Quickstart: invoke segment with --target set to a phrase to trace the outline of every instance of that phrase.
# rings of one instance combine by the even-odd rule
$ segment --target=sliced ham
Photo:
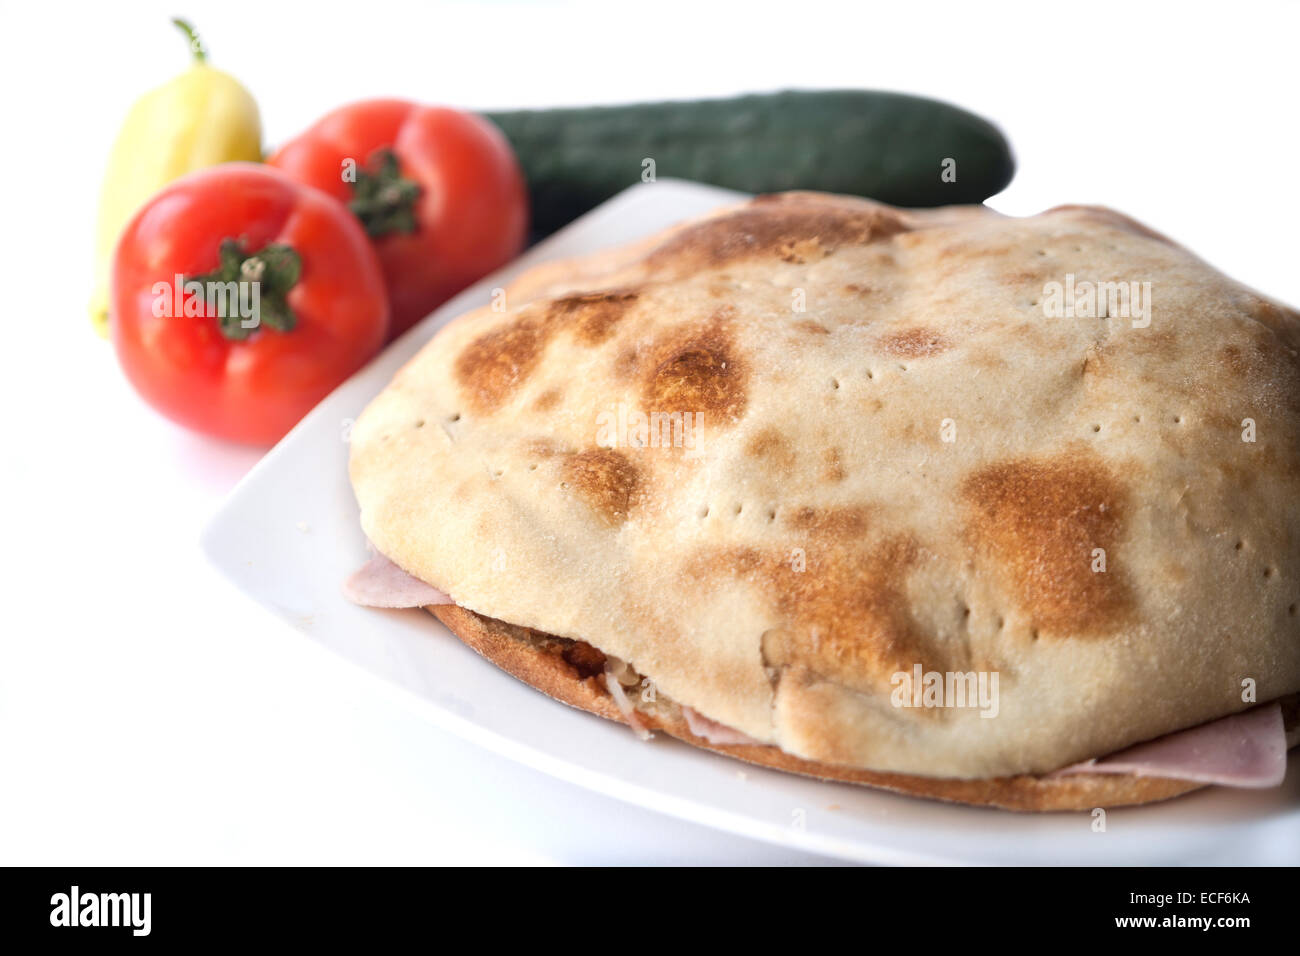
[[[760,745],[761,742],[743,732],[711,719],[682,704],[681,710],[691,733],[695,736],[717,745]]]
[[[1137,745],[1104,757],[1083,762],[1057,771],[1059,775],[1085,773],[1129,774],[1136,776],[1172,778],[1239,788],[1266,788],[1280,785],[1285,775],[1287,742],[1280,703],[1275,702]]]
[[[377,554],[345,580],[343,587],[344,595],[351,601],[362,606],[385,608],[410,608],[454,603],[447,594],[411,575],[381,554]]]

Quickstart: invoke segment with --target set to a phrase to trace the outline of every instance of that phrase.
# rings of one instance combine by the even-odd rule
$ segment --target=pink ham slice
[[[1055,772],[1053,776],[1087,773],[1126,774],[1136,776],[1165,777],[1239,788],[1266,788],[1280,785],[1285,777],[1288,744],[1280,704],[1276,702],[1156,739],[1107,756],[1079,763]],[[706,717],[688,706],[681,706],[682,713],[692,734],[716,745],[753,745],[761,742],[740,731]]]
[[[706,717],[693,709],[683,705],[681,709],[691,734],[717,745],[758,745],[762,742],[738,730]]]
[[[1285,775],[1287,743],[1281,706],[1276,702],[1127,748],[1110,755],[1063,768],[1056,774],[1103,773],[1172,778],[1239,788],[1266,788],[1280,785]]]
[[[384,608],[410,608],[454,603],[448,595],[405,571],[381,554],[377,554],[347,579],[343,586],[344,595],[351,601],[362,606]]]

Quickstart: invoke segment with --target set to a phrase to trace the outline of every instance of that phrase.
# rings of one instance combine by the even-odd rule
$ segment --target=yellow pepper
[[[258,161],[262,160],[260,115],[253,97],[233,77],[208,65],[203,45],[189,24],[179,19],[172,21],[188,35],[194,59],[189,71],[141,97],[132,107],[113,147],[102,189],[97,228],[95,288],[90,308],[92,321],[99,333],[107,335],[109,316],[109,286],[112,255],[119,235],[134,213],[166,184],[191,171],[230,161]]]

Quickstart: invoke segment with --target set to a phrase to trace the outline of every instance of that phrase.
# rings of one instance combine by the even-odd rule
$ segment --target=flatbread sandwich
[[[1028,218],[1005,217],[981,206],[909,211],[855,198],[788,192],[722,210],[627,248],[531,270],[495,301],[444,326],[365,410],[351,432],[350,472],[364,530],[378,555],[348,586],[366,604],[427,607],[462,641],[527,684],[588,712],[767,767],[947,800],[1025,810],[1087,809],[1160,800],[1208,785],[1278,786],[1300,722],[1300,314],[1228,279],[1166,237],[1102,207],[1062,207]]]

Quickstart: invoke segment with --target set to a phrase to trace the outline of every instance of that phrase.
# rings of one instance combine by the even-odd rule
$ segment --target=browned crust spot
[[[778,197],[771,201],[757,201],[737,211],[705,220],[678,231],[650,254],[645,261],[651,270],[695,271],[763,257],[799,262],[829,254],[839,247],[868,244],[907,231],[908,227],[895,211],[882,207],[850,208],[794,197]]]
[[[558,406],[563,397],[563,391],[557,388],[550,388],[537,396],[533,403],[534,410],[541,412],[546,412],[552,410]]]
[[[526,453],[531,457],[544,458],[550,458],[558,455],[570,453],[568,447],[549,437],[542,437],[529,440],[525,444]]]
[[[813,535],[819,539],[836,546],[851,546],[856,544],[866,535],[873,509],[863,506],[853,506],[817,508],[810,506],[803,506],[787,511],[784,521],[797,531]]]
[[[794,469],[797,459],[796,453],[792,445],[779,428],[768,426],[755,433],[745,445],[745,453],[757,459],[778,473],[786,474]]]
[[[803,508],[786,512],[781,521],[788,534],[788,546],[775,549],[732,547],[700,550],[688,565],[686,581],[709,587],[724,579],[749,580],[770,606],[779,623],[764,634],[762,650],[767,665],[776,669],[798,665],[847,688],[873,693],[889,687],[890,676],[920,663],[927,669],[946,669],[947,655],[916,625],[905,590],[905,580],[919,557],[919,547],[908,535],[870,536],[868,508]]]
[[[454,365],[454,373],[470,405],[480,413],[490,412],[501,406],[533,372],[552,337],[560,330],[569,329],[580,343],[591,346],[604,342],[641,295],[636,289],[615,289],[566,296],[527,308],[511,322],[482,334],[462,350]]]
[[[830,447],[823,454],[823,464],[821,476],[826,483],[838,483],[843,481],[847,474],[843,464],[840,449],[836,447]]]
[[[580,495],[598,516],[608,524],[617,524],[627,519],[636,502],[642,483],[637,466],[621,451],[605,448],[593,448],[569,455],[564,460],[562,470],[564,480],[570,488]]]
[[[1262,406],[1276,403],[1294,411],[1300,411],[1300,360],[1295,353],[1279,347],[1274,333],[1267,329],[1260,329],[1250,342],[1239,346],[1231,344],[1224,346],[1219,353],[1223,364],[1230,370],[1232,375],[1247,384]],[[1239,422],[1244,415],[1234,419]]]
[[[552,301],[548,310],[548,319],[558,325],[569,328],[580,342],[589,345],[599,344],[609,338],[617,325],[640,296],[640,292],[633,290],[607,290],[598,292],[566,296]]]
[[[898,535],[871,545],[844,546],[813,539],[805,550],[805,570],[797,571],[790,560],[769,561],[763,568],[783,626],[769,631],[763,642],[764,658],[770,667],[801,666],[846,687],[868,692],[888,687],[891,674],[910,669],[918,662],[929,669],[939,663],[933,651],[916,627],[903,586],[906,575],[918,557],[915,542]]]
[[[891,334],[881,339],[877,346],[887,355],[910,358],[928,357],[942,353],[951,347],[951,341],[936,331],[924,328],[914,328]]]
[[[770,745],[716,745],[693,735],[677,707],[662,698],[664,706],[638,714],[649,729],[660,731],[689,744],[764,767],[825,780],[862,785],[908,795],[966,804],[993,806],[1020,812],[1079,811],[1160,801],[1204,787],[1189,781],[1093,774],[1060,777],[1024,775],[976,780],[959,780],[863,770],[800,759]],[[592,668],[596,659],[570,649],[586,643],[570,641],[480,615],[452,604],[427,608],[465,644],[515,678],[561,702],[612,721],[627,723]],[[579,667],[572,662],[573,658],[593,662]],[[631,739],[628,746],[642,745]]]
[[[629,369],[639,370],[642,377],[641,392],[646,408],[662,412],[701,413],[712,423],[733,420],[744,410],[747,400],[748,370],[736,350],[728,325],[732,317],[731,309],[721,309],[704,324],[679,327],[662,336],[646,353],[630,356]]]
[[[1079,451],[1048,459],[1019,459],[988,466],[968,476],[961,487],[968,511],[967,534],[974,546],[995,561],[1000,579],[1045,636],[1065,637],[1110,634],[1132,619],[1133,597],[1115,548],[1122,536],[1128,499],[1123,486],[1092,451]],[[1106,571],[1093,572],[1094,548],[1105,550]]]
[[[531,373],[540,358],[552,332],[552,326],[535,313],[526,313],[509,324],[492,330],[475,339],[457,356],[454,371],[467,402],[479,413],[491,412],[500,406]]]

